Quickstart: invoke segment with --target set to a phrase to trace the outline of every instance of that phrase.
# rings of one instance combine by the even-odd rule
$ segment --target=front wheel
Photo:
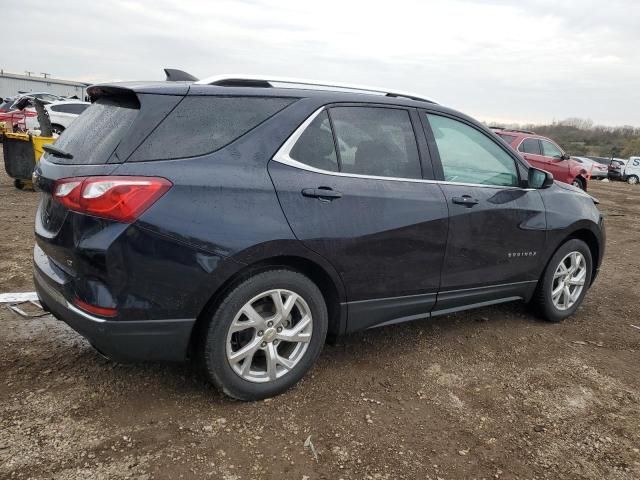
[[[639,183],[639,179],[637,176],[633,175],[632,175],[627,178],[627,183],[631,185],[634,185]]]
[[[580,178],[577,177],[573,180],[572,185],[574,186],[581,189],[581,190],[585,190],[585,185],[584,181]]]
[[[288,270],[271,270],[256,275],[244,281],[226,296],[209,321],[203,345],[202,359],[207,373],[212,383],[229,396],[242,400],[257,400],[280,394],[299,381],[315,362],[324,344],[328,326],[327,308],[321,292],[311,280],[302,274]]]
[[[574,313],[582,302],[591,281],[592,269],[592,256],[589,248],[584,241],[577,239],[571,239],[565,243],[558,249],[549,262],[539,282],[535,296],[532,302],[544,319],[553,322],[560,322]]]

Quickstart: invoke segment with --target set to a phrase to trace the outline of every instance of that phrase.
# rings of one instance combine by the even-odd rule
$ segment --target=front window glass
[[[563,152],[557,147],[552,143],[548,141],[542,140],[543,155],[549,157],[560,158],[563,154]]]
[[[452,182],[504,186],[518,186],[518,177],[514,159],[509,155],[493,140],[478,130],[464,123],[450,118],[437,115],[427,114],[428,119],[436,141],[444,173],[444,180]]]

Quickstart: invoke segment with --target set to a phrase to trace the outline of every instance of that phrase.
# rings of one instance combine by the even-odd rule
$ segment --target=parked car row
[[[586,191],[588,179],[590,178],[591,166],[575,160],[561,149],[553,140],[530,131],[493,127],[494,132],[508,144],[520,153],[523,158],[530,164],[535,167],[552,173],[555,180],[567,183]]]
[[[611,159],[596,157],[570,156],[560,147],[553,140],[530,131],[511,129],[500,127],[490,127],[494,132],[508,144],[518,151],[532,166],[551,172],[556,180],[587,190],[588,180],[592,179],[599,180],[606,179],[626,181],[630,184],[640,184],[640,156],[632,156],[628,160],[616,158]]]
[[[70,99],[56,95],[44,92],[31,92],[29,93],[20,95],[6,99],[0,103],[0,116],[2,120],[10,123],[14,131],[35,131],[40,129],[33,100],[37,98],[45,104],[45,109],[48,113],[52,126],[53,133],[58,135],[71,125],[71,124],[91,103],[74,99]]]

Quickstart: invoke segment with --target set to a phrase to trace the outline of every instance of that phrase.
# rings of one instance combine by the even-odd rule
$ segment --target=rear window
[[[108,97],[102,97],[83,112],[63,133],[55,143],[56,147],[73,155],[72,159],[62,158],[49,154],[47,159],[52,162],[60,164],[105,164],[131,126],[139,110],[139,105],[130,100]]]
[[[331,108],[330,113],[337,141],[342,172],[374,176],[401,178],[422,178],[416,140],[408,111],[399,108],[357,107],[339,107]]]
[[[518,149],[520,152],[532,154],[536,155],[540,155],[542,154],[539,140],[536,139],[526,138],[520,145]]]
[[[256,97],[188,96],[183,99],[169,115],[136,151],[130,161],[160,160],[199,156],[218,150],[240,137],[294,101],[292,98]]]

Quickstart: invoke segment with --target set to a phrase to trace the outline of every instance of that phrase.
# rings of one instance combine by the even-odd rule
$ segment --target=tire
[[[535,294],[532,303],[542,318],[550,322],[559,322],[574,314],[582,302],[591,282],[593,260],[590,249],[584,241],[577,239],[571,239],[559,247],[549,262],[540,280]],[[571,289],[578,286],[574,284],[579,276],[574,274],[567,277],[562,274],[556,278],[556,274],[560,268],[560,263],[564,262],[565,268],[568,264],[572,267],[570,255],[579,254],[583,260],[584,274],[582,287],[578,293],[577,288]],[[554,302],[553,290],[559,288],[560,282],[568,279],[567,288],[569,288],[569,302],[563,302],[568,298],[564,287],[559,297]]]
[[[228,293],[210,317],[202,344],[201,360],[209,380],[220,390],[229,396],[240,400],[251,401],[274,396],[282,393],[298,382],[313,365],[318,357],[325,342],[328,326],[327,308],[322,294],[316,285],[308,278],[300,273],[289,270],[279,269],[259,273],[241,283]],[[297,338],[305,338],[296,342],[285,341],[304,325]],[[282,301],[281,311],[285,315],[279,315],[275,302],[278,295]],[[241,359],[246,351],[254,352]],[[287,306],[291,306],[290,314],[286,314]],[[312,319],[307,321],[308,313]],[[269,358],[278,360],[270,362]],[[234,362],[233,357],[240,359]]]
[[[584,180],[578,177],[577,177],[573,180],[572,185],[581,189],[581,190],[585,190],[585,185]]]
[[[24,182],[22,180],[18,179],[14,179],[14,186],[16,189],[23,190],[25,186]]]
[[[627,178],[627,182],[628,184],[633,185],[638,184],[639,180],[638,176],[634,175],[632,175]]]

